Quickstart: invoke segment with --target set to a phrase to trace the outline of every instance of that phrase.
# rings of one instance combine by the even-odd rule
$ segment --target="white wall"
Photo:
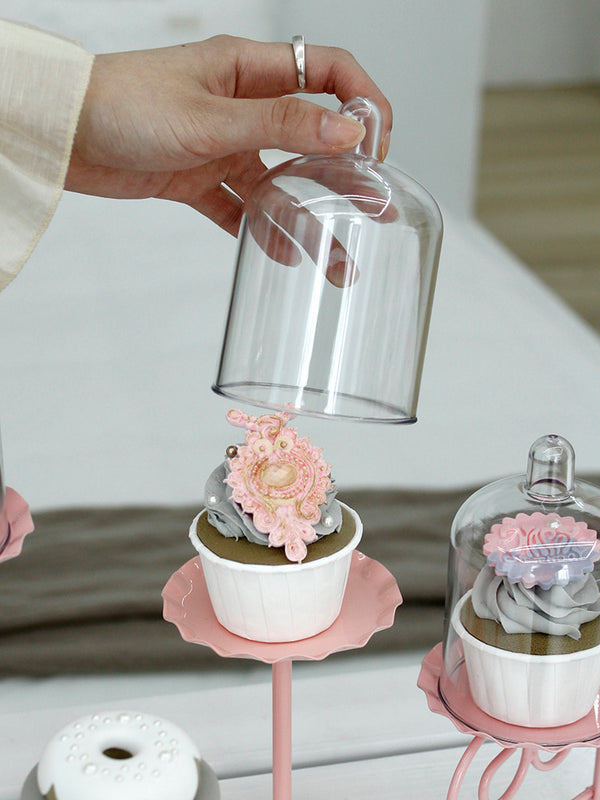
[[[340,45],[350,50],[376,80],[391,101],[395,112],[395,121],[388,160],[424,184],[442,204],[459,214],[470,213],[472,209],[479,128],[479,100],[482,78],[487,0],[371,0],[367,3],[362,0],[280,0],[279,5],[278,35],[287,40],[295,33],[303,33],[308,42]]]
[[[600,80],[600,0],[490,0],[489,21],[486,54],[485,81],[488,86],[571,84]]]
[[[273,36],[271,0],[211,0],[207,3],[200,0],[3,0],[0,4],[0,16],[32,24],[79,41],[93,53],[164,46],[181,42],[207,38],[218,33],[224,33],[268,40]]]

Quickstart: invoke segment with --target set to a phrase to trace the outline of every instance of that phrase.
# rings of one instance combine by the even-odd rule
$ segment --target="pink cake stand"
[[[340,615],[330,628],[315,636],[295,642],[277,643],[265,643],[245,639],[230,632],[219,624],[213,612],[199,557],[193,558],[172,575],[163,590],[163,615],[166,620],[175,624],[185,641],[208,646],[221,656],[254,659],[272,665],[273,784],[273,800],[291,800],[292,753],[291,740],[291,681],[293,660],[323,660],[331,653],[363,647],[375,632],[392,626],[396,609],[402,602],[400,591],[391,573],[379,563],[356,551],[353,555],[348,581]]]
[[[449,718],[458,730],[474,737],[459,761],[450,784],[446,800],[457,800],[459,791],[467,771],[476,753],[486,739],[496,742],[502,749],[484,770],[479,786],[479,800],[489,800],[490,783],[500,767],[516,750],[521,750],[521,756],[513,780],[498,800],[511,800],[522,785],[530,767],[543,771],[549,771],[564,761],[573,746],[590,746],[596,748],[596,759],[592,784],[572,800],[600,800],[600,696],[596,701],[593,708],[587,716],[571,724],[549,728],[532,728],[513,725],[493,718],[478,708],[471,697],[464,662],[460,664],[449,683],[451,695],[446,691],[444,696],[440,689],[440,679],[443,667],[443,650],[440,642],[429,653],[423,661],[417,685],[425,692],[430,710]],[[545,760],[540,759],[540,750],[552,753],[551,757]]]
[[[0,542],[0,562],[16,557],[21,553],[24,539],[34,528],[28,505],[24,499],[13,489],[7,487],[5,497],[5,512],[7,523],[7,529]]]

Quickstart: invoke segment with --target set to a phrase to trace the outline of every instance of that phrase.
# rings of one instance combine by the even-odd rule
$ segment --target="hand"
[[[221,35],[202,42],[153,50],[97,55],[79,121],[66,182],[68,190],[116,198],[160,197],[188,204],[236,236],[247,192],[265,169],[259,154],[260,149],[276,148],[298,154],[337,154],[353,149],[365,133],[361,124],[303,99],[287,96],[298,91],[296,71],[291,44],[280,43],[266,44]],[[307,93],[334,93],[342,103],[358,95],[372,98],[383,113],[383,150],[387,149],[392,118],[390,105],[374,83],[349,53],[341,49],[306,45]]]

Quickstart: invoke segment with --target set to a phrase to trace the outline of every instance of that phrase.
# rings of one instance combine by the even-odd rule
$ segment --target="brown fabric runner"
[[[195,554],[186,532],[198,508],[146,508],[74,509],[37,514],[35,533],[27,538],[22,555],[0,565],[0,676],[17,675],[40,676],[69,673],[90,674],[240,667],[240,661],[218,658],[209,648],[183,643],[175,627],[163,621],[161,591],[171,574]],[[394,575],[405,598],[392,629],[376,634],[365,648],[369,653],[430,647],[441,640],[449,533],[454,514],[473,489],[458,491],[354,491],[339,494],[341,499],[359,511],[365,527],[359,550],[383,563]]]

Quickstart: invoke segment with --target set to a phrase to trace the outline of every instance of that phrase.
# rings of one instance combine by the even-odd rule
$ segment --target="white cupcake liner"
[[[349,572],[352,555],[362,536],[362,523],[357,513],[346,505],[340,504],[352,516],[356,529],[351,541],[340,550],[326,557],[302,564],[293,563],[282,565],[245,564],[223,558],[215,554],[201,542],[196,533],[197,523],[204,510],[192,521],[189,536],[200,556],[210,598],[218,621],[231,632],[246,639],[267,642],[296,641],[316,635],[331,626],[340,612]]]
[[[468,591],[457,603],[452,616],[452,625],[462,642],[470,690],[474,701],[483,711],[493,717],[511,724],[529,727],[551,727],[569,724],[585,716],[592,708],[600,688],[600,646],[568,654],[543,656],[511,652],[486,644],[470,634],[460,620],[462,607],[472,592]]]

